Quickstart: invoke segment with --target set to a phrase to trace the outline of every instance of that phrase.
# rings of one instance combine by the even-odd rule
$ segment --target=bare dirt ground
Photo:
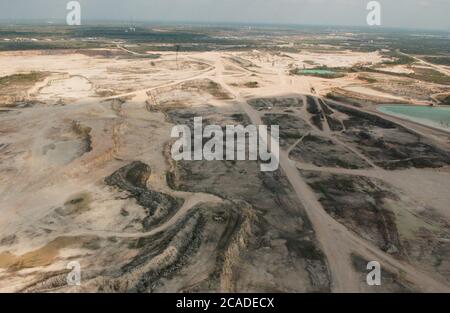
[[[404,98],[393,93],[370,90],[358,74],[350,73],[341,78],[331,79],[290,74],[290,69],[314,64],[339,67],[361,64],[374,65],[383,61],[381,54],[343,51],[324,55],[310,52],[279,55],[259,51],[164,53],[156,61],[137,57],[141,55],[118,45],[118,49],[137,58],[115,58],[72,53],[47,55],[39,52],[0,53],[0,77],[22,73],[46,73],[17,87],[9,86],[8,94],[21,96],[10,98],[7,108],[0,105],[0,291],[38,291],[89,292],[102,291],[171,292],[188,291],[374,292],[399,291],[450,292],[449,197],[445,187],[450,183],[449,134],[378,114],[372,104],[354,105],[324,98],[332,90],[349,88],[370,102],[381,96],[395,101]],[[170,158],[171,130],[175,124],[189,124],[194,116],[202,116],[208,123],[223,125],[240,123],[260,125],[269,120],[279,122],[283,141],[279,171],[263,176],[256,162],[175,162]],[[374,288],[366,286],[363,262],[380,261],[387,284]],[[81,262],[83,284],[78,287],[66,286],[67,263],[74,260]],[[411,99],[407,102],[420,102],[424,99]]]

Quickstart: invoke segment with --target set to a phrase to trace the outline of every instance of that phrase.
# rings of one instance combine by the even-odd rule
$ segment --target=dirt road
[[[379,261],[383,267],[395,272],[401,271],[405,273],[406,279],[417,285],[424,286],[424,292],[437,292],[450,291],[450,287],[444,283],[430,277],[407,264],[396,260],[368,242],[360,238],[330,216],[326,212],[318,200],[315,194],[300,175],[294,161],[290,160],[286,151],[280,151],[280,166],[294,190],[299,200],[303,205],[315,231],[318,240],[327,258],[332,278],[332,292],[360,292],[360,280],[352,265],[351,258],[351,253],[357,253],[366,259]],[[253,109],[241,95],[232,87],[225,83],[222,73],[224,68],[219,59],[215,65],[217,71],[215,79],[226,91],[233,95],[254,125],[263,125],[260,113]],[[283,90],[287,90],[287,79],[282,79]],[[276,75],[283,76],[278,71]]]

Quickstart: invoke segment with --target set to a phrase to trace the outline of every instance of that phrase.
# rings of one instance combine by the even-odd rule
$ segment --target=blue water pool
[[[434,127],[447,130],[450,130],[450,107],[440,107],[422,106],[400,105],[386,105],[379,108],[378,110],[383,113],[407,119],[415,122]]]

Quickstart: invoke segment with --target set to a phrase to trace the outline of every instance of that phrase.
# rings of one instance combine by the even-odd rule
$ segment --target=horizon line
[[[390,30],[419,31],[429,31],[450,33],[450,26],[446,29],[442,28],[419,28],[400,26],[375,26],[348,24],[316,24],[308,23],[304,24],[271,22],[252,22],[230,21],[205,21],[161,20],[145,20],[108,19],[98,18],[94,19],[90,18],[91,19],[83,19],[86,23],[79,26],[95,26],[94,23],[109,23],[113,24],[117,23],[124,24],[155,24],[178,25],[195,25],[234,26],[277,27],[319,27],[323,28],[330,27],[353,28],[362,28],[375,31]],[[52,24],[58,26],[67,26],[64,19],[49,18],[23,19],[0,18],[0,25],[2,24],[9,23],[15,25],[27,25],[36,23],[52,25]]]

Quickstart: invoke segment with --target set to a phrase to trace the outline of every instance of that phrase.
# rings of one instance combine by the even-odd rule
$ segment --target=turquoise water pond
[[[450,107],[441,107],[421,106],[399,105],[386,105],[379,108],[378,110],[383,113],[403,118],[426,125],[446,130],[450,130]]]
[[[335,72],[330,70],[318,69],[305,69],[300,71],[301,74],[313,74],[324,75],[328,75],[335,74]]]

